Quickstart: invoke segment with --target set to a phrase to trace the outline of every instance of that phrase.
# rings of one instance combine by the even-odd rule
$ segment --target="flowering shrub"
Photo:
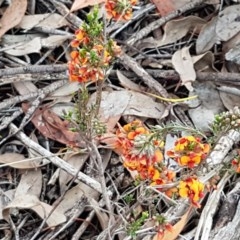
[[[185,180],[180,180],[178,185],[176,181],[176,173],[168,168],[163,161],[163,156],[160,148],[163,147],[163,142],[157,139],[156,135],[146,128],[141,121],[136,120],[118,129],[116,133],[117,137],[116,145],[115,146],[122,156],[124,166],[128,169],[137,171],[140,180],[149,180],[151,185],[155,185],[159,190],[164,192],[170,198],[174,197],[175,198],[179,196],[184,198],[188,197],[191,203],[196,207],[200,207],[199,200],[203,197],[204,185],[195,177],[188,176]],[[186,136],[178,139],[175,143],[175,148],[167,152],[167,154],[178,162],[182,166],[188,166],[190,169],[196,166],[203,160],[204,160],[210,148],[208,144],[201,143],[200,139],[192,136]],[[176,182],[176,187],[165,189],[157,185],[162,185]]]
[[[109,65],[116,55],[118,55],[121,51],[119,46],[117,46],[116,42],[112,40],[106,40],[104,37],[103,24],[98,18],[98,9],[95,7],[94,11],[87,16],[87,21],[83,23],[81,27],[75,32],[75,39],[71,42],[71,46],[75,49],[70,54],[71,59],[68,64],[69,76],[71,81],[77,81],[81,83],[84,83],[92,81],[94,82],[99,80],[103,80],[105,76],[105,71],[109,66]]]
[[[132,17],[132,6],[136,5],[137,4],[137,0],[107,0],[105,4],[105,8],[107,13],[108,18],[110,18],[114,20],[130,20]]]
[[[197,165],[203,160],[205,159],[210,149],[210,145],[201,143],[200,139],[192,136],[187,136],[179,139],[175,142],[175,148],[167,152],[167,155],[172,158],[179,163],[180,166],[187,166],[190,168],[192,168]]]

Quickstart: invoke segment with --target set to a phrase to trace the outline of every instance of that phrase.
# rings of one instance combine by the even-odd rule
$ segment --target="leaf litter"
[[[104,160],[104,177],[116,221],[114,225],[107,203],[98,187],[80,181],[74,172],[88,176],[97,186],[102,181],[96,154],[84,144],[81,133],[72,131],[74,127],[63,117],[70,113],[76,118],[76,106],[73,102],[81,85],[75,82],[68,83],[67,62],[70,58],[71,47],[69,45],[75,31],[96,2],[104,5],[104,1],[36,1],[35,6],[31,5],[33,1],[15,0],[11,1],[0,1],[1,11],[0,27],[1,45],[1,74],[0,101],[9,107],[0,109],[0,122],[5,126],[0,132],[0,164],[1,187],[0,216],[3,227],[0,231],[0,238],[4,237],[8,231],[13,239],[40,239],[110,239],[108,233],[114,239],[131,239],[128,234],[129,224],[137,220],[146,209],[151,209],[151,214],[161,214],[174,224],[172,230],[160,238],[154,221],[136,230],[136,239],[177,239],[181,235],[185,238],[194,238],[194,232],[203,231],[200,235],[211,240],[220,236],[224,240],[233,226],[229,221],[224,233],[215,233],[215,225],[209,230],[212,220],[217,221],[223,217],[219,201],[214,202],[219,206],[219,211],[214,207],[208,217],[205,227],[191,220],[201,218],[202,211],[206,212],[207,208],[202,202],[202,209],[198,214],[186,205],[186,201],[166,199],[159,192],[148,198],[141,185],[134,187],[134,175],[124,169],[119,151],[113,149],[116,128],[135,119],[140,119],[148,126],[180,122],[187,128],[190,122],[195,128],[208,134],[215,115],[239,105],[239,77],[231,81],[233,73],[239,74],[240,6],[237,1],[198,1],[198,6],[187,0],[176,1],[168,0],[140,1],[133,11],[134,18],[127,25],[110,21],[107,30],[116,38],[126,54],[134,60],[140,67],[138,72],[121,59],[115,64],[103,86],[102,97],[98,117],[105,125],[107,132],[101,137],[95,139],[100,154]],[[9,129],[13,129],[12,124],[19,127],[25,116],[29,118],[20,130],[38,145],[48,151],[48,157],[36,151],[28,141],[21,141],[21,133],[13,135]],[[137,36],[140,31],[154,23],[158,26],[140,38],[136,44],[125,44],[130,36]],[[238,136],[229,134],[232,144],[224,144],[225,148],[219,155],[223,156],[228,148],[229,158],[236,153],[230,151],[233,145],[239,144]],[[69,167],[67,171],[52,163],[50,156],[62,158]],[[90,99],[87,106],[93,106],[96,100],[95,86],[91,85]],[[168,131],[165,146],[172,146],[177,136]],[[227,194],[238,180],[238,176],[234,176],[231,185],[222,186]],[[159,84],[165,89],[164,97],[152,86]],[[174,169],[176,164],[172,159],[168,159],[165,151],[165,159]],[[205,174],[213,176],[217,168]],[[183,135],[188,133],[185,129],[177,133]],[[215,193],[209,193],[209,200],[213,199]],[[151,5],[149,12],[142,14]],[[161,24],[157,23],[159,19],[163,19]],[[150,82],[151,76],[155,82]],[[223,204],[228,200],[222,199]],[[178,208],[173,205],[176,201]],[[199,236],[194,239],[203,239]]]

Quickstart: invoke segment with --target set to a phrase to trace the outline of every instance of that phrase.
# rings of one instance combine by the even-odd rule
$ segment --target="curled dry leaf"
[[[190,55],[189,50],[190,47],[185,47],[175,52],[172,57],[172,63],[176,71],[179,73],[181,81],[182,81],[182,85],[186,86],[186,87],[189,91],[193,91],[192,82],[196,80],[196,73],[194,69],[194,65],[192,59]]]
[[[216,27],[216,33],[219,38],[224,41],[226,41],[230,39],[237,34],[240,30],[240,20],[239,22],[240,14],[240,4],[238,5],[234,5],[227,7],[222,11],[219,14],[219,15]]]
[[[25,194],[21,194],[23,195],[19,195],[13,199],[13,201],[6,206],[3,210],[2,212],[3,218],[7,221],[9,221],[11,212],[11,210],[16,208],[21,209],[30,209],[34,211],[43,219],[47,218],[46,223],[47,223],[49,227],[53,227],[63,223],[66,221],[66,217],[61,213],[55,209],[53,211],[53,207],[45,203],[40,201],[35,195]]]
[[[18,24],[19,24],[23,17],[27,8],[27,0],[12,0],[10,6],[7,8],[2,17],[0,20],[0,37],[1,37],[10,29],[14,27]]]
[[[53,29],[59,28],[65,26],[69,25],[68,24],[67,20],[62,16],[56,13],[51,13],[49,14],[44,14],[26,15],[24,16],[21,21],[17,26],[19,28],[26,29],[24,30],[29,30],[33,28],[34,27],[45,27]]]
[[[36,110],[31,120],[35,127],[46,137],[67,145],[68,146],[76,147],[80,147],[84,146],[84,143],[80,141],[81,137],[78,132],[73,132],[69,130],[69,122],[64,120],[64,121],[49,109],[47,105],[46,105]],[[30,105],[26,104],[22,104],[23,111],[26,112]]]
[[[90,6],[91,6],[105,2],[105,0],[75,0],[70,10],[70,12],[76,11],[85,7]]]
[[[217,72],[217,70],[214,66],[214,62],[215,60],[214,56],[212,52],[208,51],[203,54],[195,56],[192,56],[192,59],[194,64],[194,68],[196,71],[197,72]]]
[[[164,28],[164,33],[163,37],[159,42],[158,40],[156,44],[158,47],[171,43],[173,43],[185,36],[188,32],[192,31],[199,32],[201,28],[206,22],[204,19],[194,16],[190,16],[175,20],[174,20],[167,22]]]

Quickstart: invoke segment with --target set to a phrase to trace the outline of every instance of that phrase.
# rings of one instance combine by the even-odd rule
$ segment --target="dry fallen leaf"
[[[194,16],[189,16],[183,18],[174,20],[167,22],[164,28],[164,34],[162,39],[158,41],[156,41],[156,44],[158,47],[161,46],[171,43],[173,43],[185,36],[188,32],[192,31],[199,32],[202,27],[206,22],[204,19]]]
[[[191,1],[192,0],[177,0],[179,1],[171,0],[152,0],[161,16],[165,16],[169,14],[170,12],[174,11],[183,6]]]
[[[87,159],[88,159],[89,155],[88,153],[84,154],[85,153],[76,153],[72,154],[68,153],[63,157],[64,160],[70,164],[75,168],[81,170]],[[60,170],[59,177],[59,182],[61,194],[62,192],[63,194],[66,189],[69,182],[69,181],[74,177],[65,171],[64,170]]]
[[[2,17],[0,20],[0,24],[1,28],[0,29],[0,37],[1,37],[10,29],[14,27],[18,24],[19,24],[23,17],[27,8],[27,0],[12,0],[10,6],[7,8]]]
[[[203,53],[206,51],[210,50],[216,42],[217,42],[218,38],[216,34],[216,26],[218,19],[218,17],[214,17],[211,21],[206,24],[201,30],[196,42],[196,50],[197,54]]]
[[[203,54],[195,56],[192,56],[192,60],[194,64],[194,68],[196,71],[197,72],[217,72],[217,70],[214,66],[214,60],[215,62],[214,54],[210,51],[208,51]]]
[[[186,87],[189,91],[193,91],[192,82],[196,80],[196,73],[194,69],[194,66],[189,50],[190,47],[185,47],[175,52],[172,57],[172,63],[176,71],[179,73],[181,81],[182,81],[182,85],[186,86]]]
[[[56,202],[52,205],[56,205],[56,210],[61,213],[63,214],[67,212],[71,209],[72,209],[75,204],[80,202],[81,198],[85,196],[86,197],[97,199],[97,198],[99,195],[99,193],[87,185],[81,182],[80,183],[73,187],[65,193],[63,198],[61,202],[60,203],[57,199]],[[82,208],[85,208],[85,205],[83,204]]]
[[[42,107],[36,110],[31,120],[35,127],[46,137],[62,143],[72,147],[76,146],[77,147],[84,146],[84,143],[80,140],[81,138],[79,133],[77,132],[70,131],[68,127],[69,123],[68,121],[64,121],[60,118],[47,107],[49,106],[42,106]],[[26,112],[29,107],[29,104],[23,103],[22,106],[24,112]]]
[[[48,14],[43,14],[27,15],[23,17],[21,21],[16,27],[28,30],[32,29],[34,27],[47,27],[53,29],[62,27],[68,25],[68,23],[66,19],[62,16],[60,14],[54,13],[46,13]]]
[[[240,30],[240,20],[239,22],[240,14],[240,5],[233,5],[228,7],[227,7],[222,11],[219,14],[217,23],[216,28],[216,33],[219,38],[224,41],[226,41],[230,39],[237,34]]]
[[[15,196],[15,197],[20,195],[27,194],[34,195],[38,197],[40,197],[41,192],[42,188],[42,178],[43,180],[42,172],[40,168],[36,169],[24,171],[23,171],[21,175],[21,179],[16,189]]]
[[[238,91],[240,90],[234,87],[233,87],[222,86],[218,87],[219,92],[221,100],[222,100],[223,104],[228,110],[232,109],[236,106],[240,107],[240,95],[236,93],[238,92],[236,91],[240,92]],[[231,95],[230,93],[231,90]],[[235,95],[234,93],[235,91]]]
[[[0,155],[0,163],[4,164],[7,166],[8,166],[19,169],[31,169],[36,168],[40,166],[39,161],[39,160],[34,161],[30,160],[28,161],[24,156],[24,155],[16,153],[5,153]]]
[[[71,38],[71,36],[55,35],[45,38],[39,37],[37,37],[27,42],[18,43],[18,45],[16,46],[9,46],[9,49],[5,50],[4,52],[10,55],[17,56],[21,56],[26,55],[32,53],[40,53],[40,51],[42,48],[43,47],[53,49],[62,45],[64,41]]]
[[[211,82],[207,82],[201,83],[197,81],[195,82],[194,83],[194,92],[190,93],[190,95],[198,95],[198,99],[192,100],[188,103],[190,107],[188,111],[190,117],[196,128],[204,132],[208,132],[209,130],[209,123],[213,122],[214,118],[214,115],[219,114],[219,113],[224,111],[224,107],[219,95],[219,91],[217,90],[215,85]]]
[[[105,2],[105,0],[75,0],[70,10],[70,12],[76,11],[85,7],[90,6],[91,6]]]
[[[140,117],[152,118],[157,119],[161,118],[163,112],[165,108],[165,104],[158,102],[154,102],[154,98],[138,92],[124,90],[122,91],[111,91],[113,92],[103,91],[102,96],[100,108],[100,118],[106,125],[108,130],[111,131],[116,125],[122,115],[132,115]],[[96,93],[92,95],[89,101],[90,105],[95,102]]]
[[[158,11],[162,17],[167,15],[171,12],[175,10],[175,8],[174,4],[172,0],[152,0],[152,1],[156,7]]]
[[[3,218],[7,221],[9,221],[11,210],[16,208],[21,209],[30,209],[34,211],[43,219],[47,217],[46,223],[47,223],[49,227],[53,227],[63,223],[66,221],[66,217],[61,213],[55,209],[53,211],[53,207],[45,203],[40,201],[35,195],[25,194],[21,194],[23,195],[19,195],[13,199],[13,201],[6,206],[3,210],[2,212]]]
[[[117,76],[121,85],[126,89],[132,90],[135,91],[141,91],[143,90],[142,87],[141,87],[137,84],[132,81],[122,74],[120,70],[117,70]]]

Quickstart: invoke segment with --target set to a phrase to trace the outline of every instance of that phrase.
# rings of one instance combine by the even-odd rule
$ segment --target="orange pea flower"
[[[130,123],[129,123],[118,129],[116,133],[117,139],[115,146],[118,152],[122,153],[124,167],[128,168],[130,170],[136,170],[142,180],[148,179],[152,181],[162,182],[161,173],[158,168],[154,166],[158,164],[163,160],[163,155],[159,148],[161,142],[151,139],[151,134],[148,129],[144,126],[142,122],[138,120],[136,120]]]
[[[193,205],[197,206],[195,207],[200,207],[200,205],[198,202],[204,195],[204,184],[197,180],[198,179],[194,177],[190,177],[185,180],[179,182],[179,195],[184,198],[188,197]]]
[[[88,44],[90,41],[90,40],[86,32],[81,28],[75,31],[75,38],[73,41],[72,39],[71,46],[76,48],[77,47],[78,47],[83,44],[84,45]]]
[[[203,160],[205,159],[210,149],[210,145],[201,143],[200,139],[192,136],[187,136],[179,139],[175,142],[175,146],[173,150],[167,151],[167,155],[172,158],[176,160],[181,166],[187,166],[190,168],[192,168],[197,165]]]

